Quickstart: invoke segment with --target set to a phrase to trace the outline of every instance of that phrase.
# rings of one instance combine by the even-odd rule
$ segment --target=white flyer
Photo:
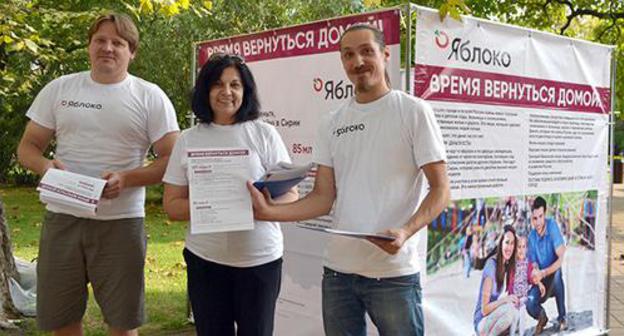
[[[254,225],[251,198],[245,184],[250,177],[250,150],[243,148],[207,148],[203,149],[187,149],[189,185],[190,192],[191,234],[195,234],[247,230],[253,229]]]
[[[364,239],[373,238],[388,241],[394,241],[396,238],[390,235],[379,233],[356,232],[354,231],[341,230],[303,224],[297,224],[297,227],[315,231],[344,236],[346,237]]]
[[[47,170],[37,188],[40,193],[40,198],[43,203],[49,203],[53,204],[57,207],[64,209],[68,212],[77,215],[82,215],[95,216],[97,208],[99,202],[104,188],[106,184],[106,180],[52,168]]]

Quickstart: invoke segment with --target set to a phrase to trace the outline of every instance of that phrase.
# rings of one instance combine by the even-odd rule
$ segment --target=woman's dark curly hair
[[[225,54],[213,54],[203,66],[196,81],[192,96],[191,105],[193,111],[196,117],[203,123],[209,124],[214,121],[214,112],[210,106],[209,93],[210,89],[219,81],[224,70],[229,67],[234,67],[239,72],[243,87],[243,97],[241,106],[235,115],[235,123],[258,119],[259,115],[260,105],[254,78],[248,67],[240,56]]]

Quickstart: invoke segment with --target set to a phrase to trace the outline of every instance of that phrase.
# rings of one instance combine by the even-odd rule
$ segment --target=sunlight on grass
[[[186,267],[182,255],[186,227],[185,223],[168,221],[162,210],[158,197],[153,195],[159,191],[150,190],[146,207],[146,233],[148,237],[148,244],[145,271],[146,285],[146,301],[147,323],[139,330],[142,335],[161,334],[171,331],[189,328],[186,318],[187,311],[186,288]],[[44,210],[44,206],[38,201],[38,193],[32,188],[1,187],[0,195],[5,207],[5,217],[8,223],[14,255],[25,260],[33,260],[37,255],[39,238]],[[106,335],[106,326],[103,322],[99,309],[90,290],[89,304],[84,319],[85,335]],[[28,335],[45,335],[37,331],[34,320],[26,319],[22,324],[23,332]]]

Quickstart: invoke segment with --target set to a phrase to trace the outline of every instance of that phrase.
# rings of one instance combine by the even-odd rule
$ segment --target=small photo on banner
[[[435,300],[436,306],[447,307],[446,311],[457,318],[452,326],[447,326],[446,330],[464,330],[467,334],[478,331],[486,324],[496,322],[483,315],[484,280],[489,279],[491,287],[486,297],[491,303],[511,295],[517,296],[517,301],[507,310],[502,309],[495,314],[500,321],[516,321],[516,330],[521,331],[520,335],[533,335],[539,320],[531,315],[541,307],[552,322],[544,326],[547,331],[559,332],[557,318],[564,315],[565,327],[571,330],[582,330],[594,326],[593,313],[595,308],[594,292],[588,289],[588,284],[600,282],[600,272],[591,262],[596,256],[596,209],[598,197],[597,189],[580,192],[511,196],[455,200],[434,219],[428,230],[427,270],[428,282],[437,285],[425,287],[425,297]],[[533,276],[554,264],[563,250],[563,261],[557,273],[535,281]],[[445,330],[434,323],[429,330]],[[530,300],[529,296],[540,297],[538,301]],[[583,277],[571,276],[582,272]],[[558,311],[560,305],[565,311]]]

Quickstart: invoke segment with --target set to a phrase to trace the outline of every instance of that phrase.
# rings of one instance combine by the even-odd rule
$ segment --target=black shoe
[[[535,335],[539,335],[543,332],[544,328],[548,321],[548,319],[545,313],[546,312],[542,312],[539,317],[538,322],[535,328]]]

